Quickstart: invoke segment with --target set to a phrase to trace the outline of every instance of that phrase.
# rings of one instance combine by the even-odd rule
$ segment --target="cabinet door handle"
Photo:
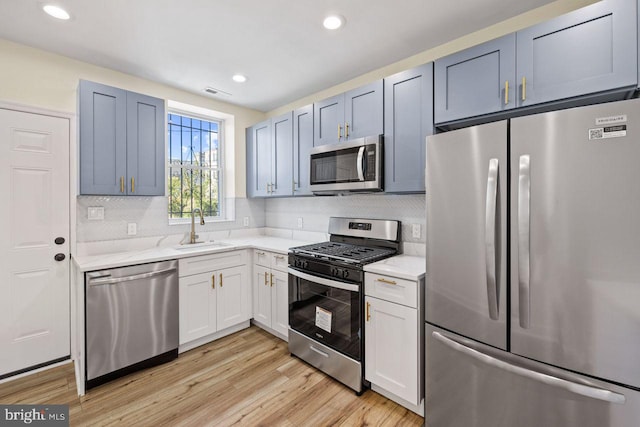
[[[522,79],[522,101],[525,101],[526,99],[526,77],[523,76]]]
[[[504,104],[507,105],[509,101],[509,80],[505,81],[505,99]]]
[[[122,175],[120,178],[120,189],[121,193],[124,193],[125,192],[124,183],[124,178]]]
[[[285,257],[281,255],[277,255],[274,257],[278,260],[284,260],[285,258]]]
[[[398,282],[382,278],[378,278],[377,281],[383,283],[392,285],[396,285],[397,283]]]
[[[296,187],[297,183],[294,179],[292,182],[292,191],[294,192],[296,191]]]
[[[255,253],[259,256],[264,256],[265,254],[265,252],[257,252]]]
[[[212,277],[212,289],[215,289],[215,274],[213,274]]]
[[[345,122],[345,138],[348,138],[349,136],[349,126],[348,122]]]
[[[220,288],[223,287],[223,276],[221,272],[219,276],[220,278],[220,282],[219,284]]]
[[[366,304],[366,319],[367,323],[369,321],[371,316],[370,315],[370,304],[368,301]]]
[[[273,287],[273,273],[270,273],[270,286]]]
[[[134,193],[135,191],[135,181],[134,177],[131,177],[131,192]]]
[[[264,277],[264,285],[267,286],[268,286],[268,274],[265,270]]]
[[[341,139],[342,135],[342,128],[341,124],[338,124],[338,139]]]

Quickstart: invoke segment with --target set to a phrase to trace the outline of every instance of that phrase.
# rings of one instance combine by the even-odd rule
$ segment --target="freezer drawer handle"
[[[172,273],[178,270],[175,268],[170,268],[168,269],[160,270],[134,275],[122,277],[114,278],[109,278],[89,279],[89,286],[96,286],[103,285],[112,284],[129,281],[144,279],[156,276],[158,275]]]
[[[496,275],[496,265],[497,261],[496,250],[496,221],[498,182],[499,160],[493,157],[489,162],[486,199],[485,232],[485,250],[486,272],[486,281],[489,315],[492,320],[497,320],[499,316],[498,301],[498,285]]]
[[[522,155],[519,160],[518,205],[518,272],[519,294],[519,323],[522,328],[527,329],[530,327],[530,155]]]
[[[521,367],[496,358],[466,346],[458,342],[454,339],[439,332],[435,331],[431,335],[440,342],[457,351],[465,354],[488,365],[552,386],[558,387],[573,393],[595,399],[618,404],[624,404],[626,400],[624,395],[608,390],[585,385]]]

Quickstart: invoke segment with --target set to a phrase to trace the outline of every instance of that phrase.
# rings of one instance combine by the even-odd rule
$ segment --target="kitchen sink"
[[[191,244],[188,243],[175,246],[174,245],[174,249],[181,251],[197,250],[204,249],[210,249],[227,247],[231,244],[222,242],[214,241],[206,241],[204,242],[198,242]]]

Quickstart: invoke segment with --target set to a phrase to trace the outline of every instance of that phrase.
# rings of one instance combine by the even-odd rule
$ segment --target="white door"
[[[393,303],[366,296],[365,301],[365,378],[372,383],[402,398],[412,404],[417,405],[419,396],[418,359],[418,330],[417,309]]]
[[[248,294],[249,283],[247,281],[247,270],[246,266],[238,266],[217,271],[218,280],[217,285],[218,300],[217,307],[217,330],[219,331],[238,324],[249,319],[250,315],[249,299]]]
[[[272,270],[272,275],[271,279],[272,283],[271,295],[272,305],[272,329],[286,337],[288,334],[288,312],[288,274],[280,271]]]
[[[3,204],[0,209],[0,349],[0,376],[68,357],[70,353],[69,252],[69,119],[0,109],[0,192]]]
[[[179,278],[179,344],[183,344],[215,332],[216,330],[216,288],[218,279],[214,272],[210,272]]]
[[[259,265],[254,265],[253,272],[253,315],[254,321],[258,322],[267,327],[271,327],[271,305],[270,269]]]

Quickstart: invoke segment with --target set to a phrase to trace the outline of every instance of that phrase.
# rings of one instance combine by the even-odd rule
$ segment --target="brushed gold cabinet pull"
[[[380,282],[387,284],[394,285],[398,284],[397,283],[396,281],[389,280],[382,278],[378,278],[377,281]]]
[[[505,105],[507,105],[509,101],[509,80],[505,81]]]
[[[275,258],[279,260],[281,260],[285,259],[285,257],[281,255],[276,255]]]
[[[223,287],[223,276],[221,272],[220,275],[220,282],[219,286],[222,287]]]
[[[339,140],[342,136],[342,128],[341,124],[338,124],[338,138]]]
[[[368,301],[366,304],[366,319],[367,323],[369,321],[371,316],[370,315],[370,304]]]
[[[348,122],[345,122],[345,138],[348,138],[349,136],[349,126]]]
[[[297,183],[294,179],[292,182],[292,191],[294,192],[296,191],[296,187]]]
[[[273,286],[273,275],[271,272],[270,277],[270,284],[272,288]]]
[[[124,183],[124,177],[122,177],[124,176],[120,177],[120,189],[121,193],[124,193],[125,192]]]
[[[212,289],[215,289],[215,274],[213,274],[212,277]]]
[[[134,193],[135,191],[135,181],[134,177],[131,177],[131,192]]]
[[[522,101],[525,101],[526,99],[526,77],[523,76],[522,79]]]
[[[264,285],[267,286],[268,286],[268,274],[265,270],[264,277]]]

